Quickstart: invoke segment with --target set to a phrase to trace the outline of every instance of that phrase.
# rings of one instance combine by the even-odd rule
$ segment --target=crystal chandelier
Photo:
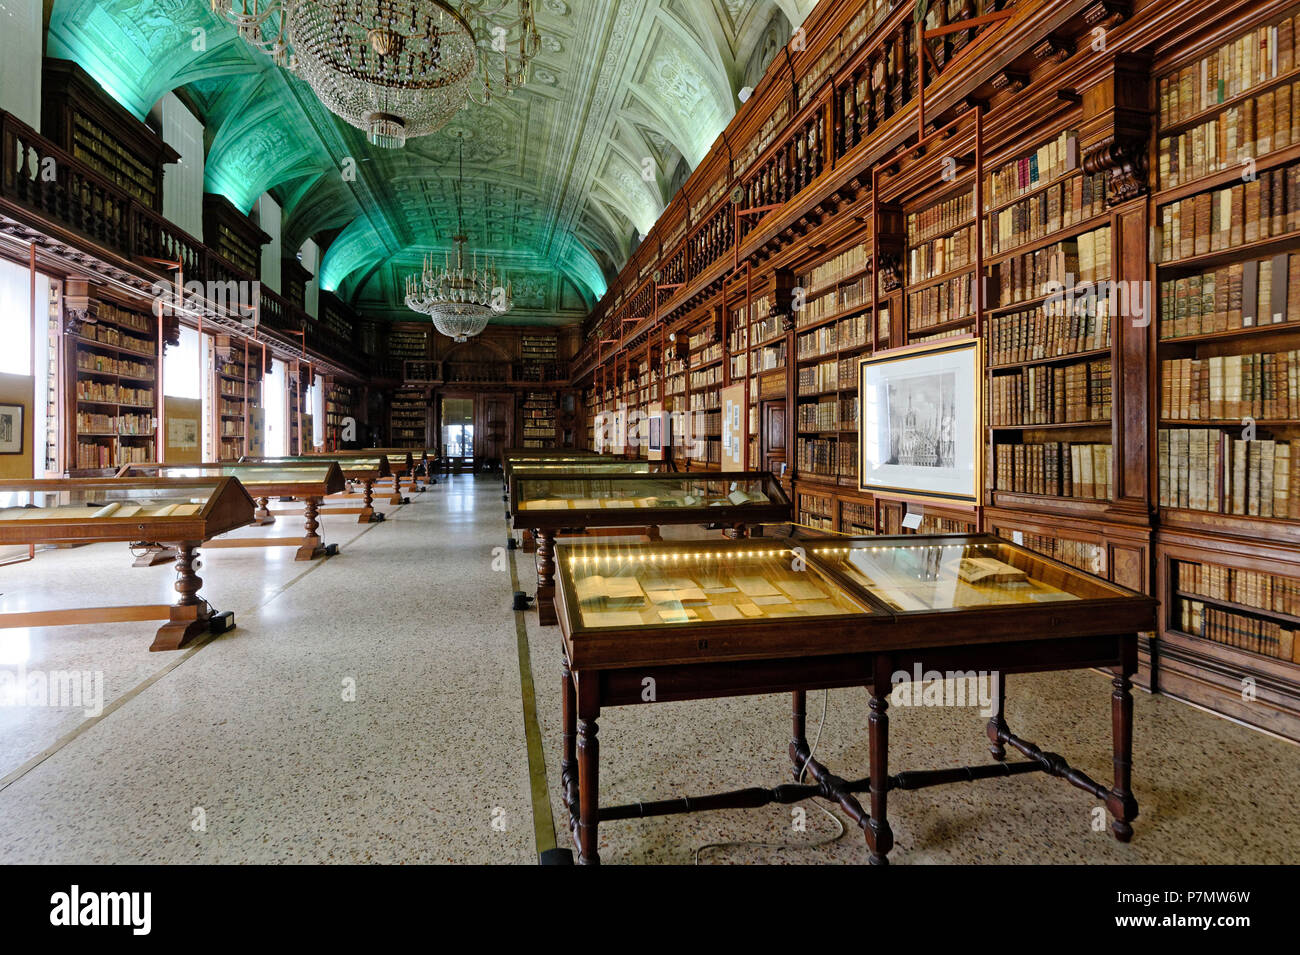
[[[435,329],[459,343],[484,331],[492,315],[504,314],[513,308],[511,284],[508,280],[501,286],[495,263],[490,257],[484,256],[484,270],[480,273],[478,266],[478,254],[474,252],[471,270],[466,272],[464,258],[464,246],[467,240],[463,227],[462,190],[463,176],[463,142],[461,143],[456,195],[458,227],[453,239],[456,249],[456,263],[453,269],[449,254],[444,253],[444,267],[439,271],[432,256],[426,254],[420,275],[407,276],[405,286],[405,303],[414,311],[430,315]]]
[[[498,88],[508,94],[528,81],[531,62],[541,44],[533,13],[533,0],[463,0],[458,11],[440,0],[210,0],[213,11],[233,23],[241,39],[304,79],[326,107],[355,128],[363,130],[373,145],[398,149],[410,138],[426,135],[439,129],[470,102],[486,106]],[[515,9],[513,17],[502,16],[512,1]]]

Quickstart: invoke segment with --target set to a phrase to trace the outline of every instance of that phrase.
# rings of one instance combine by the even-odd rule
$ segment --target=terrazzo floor
[[[92,671],[102,674],[104,709],[97,717],[73,707],[0,705],[0,862],[535,862],[539,849],[570,846],[559,801],[559,636],[523,613],[528,654],[521,669],[517,615],[506,610],[515,577],[531,592],[533,556],[497,550],[506,541],[498,476],[455,476],[387,511],[390,520],[366,527],[325,512],[324,539],[341,545],[338,557],[296,564],[289,549],[214,550],[203,554],[204,595],[218,609],[235,611],[237,629],[178,653],[148,653],[153,624],[0,631],[0,672]],[[1092,799],[1062,782],[1035,774],[894,794],[889,802],[896,864],[972,862],[1097,863],[1300,862],[1300,748],[1178,703],[1138,692],[1136,696],[1135,789],[1141,808],[1133,843],[1121,846],[1100,828]],[[601,714],[601,797],[606,804],[787,782],[788,696],[768,696],[614,709]],[[605,863],[864,863],[862,833],[807,804],[605,823],[599,848]],[[32,606],[169,601],[172,568],[133,569],[122,544],[40,553],[35,561],[0,567],[0,612]],[[1099,779],[1110,774],[1109,683],[1101,674],[1083,672],[1017,677],[1007,688],[1011,727]],[[892,707],[891,771],[986,762],[983,717],[968,707]],[[846,778],[866,774],[864,692],[830,691],[817,757]],[[530,668],[539,745],[530,761],[521,674]],[[809,694],[810,738],[821,722],[822,693]],[[297,516],[250,535],[279,536],[297,529]]]

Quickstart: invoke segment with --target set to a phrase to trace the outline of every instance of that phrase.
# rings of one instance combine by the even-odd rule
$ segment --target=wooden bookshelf
[[[47,57],[44,62],[41,88],[43,132],[77,160],[86,164],[102,177],[155,212],[161,212],[164,168],[180,159],[179,154],[164,142],[158,134],[132,115],[75,62]],[[106,215],[125,215],[125,210],[106,207],[100,211]]]
[[[552,391],[529,391],[524,394],[521,410],[522,418],[522,448],[548,448],[556,446],[556,417],[558,402],[557,394]]]
[[[63,337],[69,374],[65,379],[66,460],[68,472],[74,476],[132,463],[156,462],[157,449],[159,333],[156,318],[145,312],[125,307],[115,302],[86,295],[81,282],[68,282],[71,303]]]
[[[330,379],[326,389],[325,402],[325,432],[326,450],[336,450],[342,447],[343,439],[344,419],[350,417],[355,420],[358,397],[358,390],[349,384]]]
[[[429,400],[427,392],[423,388],[403,387],[393,391],[389,411],[389,446],[396,448],[413,449],[425,449],[429,447]]]
[[[1293,650],[1297,606],[1292,593],[1300,581],[1300,322],[1300,167],[1300,78],[1296,54],[1300,4],[1278,12],[1262,12],[1213,44],[1173,60],[1157,74],[1158,108],[1153,164],[1156,176],[1153,284],[1159,301],[1156,328],[1156,492],[1161,528],[1157,542],[1157,594],[1162,598],[1158,688],[1293,738],[1300,738],[1300,656]]]

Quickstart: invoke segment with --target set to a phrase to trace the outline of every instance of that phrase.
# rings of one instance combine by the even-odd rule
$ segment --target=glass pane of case
[[[512,475],[537,475],[563,473],[583,474],[596,473],[652,473],[663,469],[664,465],[657,462],[641,461],[598,461],[594,462],[582,461],[521,461],[512,465],[511,470]]]
[[[695,476],[663,475],[643,478],[604,480],[598,477],[586,478],[543,479],[523,477],[517,479],[519,510],[563,509],[584,510],[607,509],[696,508],[729,506],[768,505],[782,502],[771,495],[770,483],[760,478],[723,478],[703,479]]]
[[[1126,592],[1072,570],[1052,564],[1012,545],[988,541],[971,542],[963,538],[931,538],[927,542],[907,543],[883,541],[811,545],[808,552],[844,574],[895,611],[903,613],[1003,605],[1072,601],[1124,596]]]
[[[234,477],[244,484],[273,483],[313,483],[326,481],[332,461],[328,461],[317,466],[305,466],[280,467],[273,465],[243,465],[239,464],[217,465],[173,466],[150,469],[150,473],[167,478]]]
[[[199,483],[183,487],[169,486],[130,486],[128,482],[106,483],[89,486],[63,488],[46,491],[0,491],[0,522],[74,519],[81,521],[115,518],[184,517],[199,514],[215,492],[217,485]]]
[[[630,628],[721,621],[736,623],[769,621],[778,618],[876,614],[784,546],[737,545],[704,548],[648,546],[560,546],[560,556],[579,619],[574,622],[583,628]]]

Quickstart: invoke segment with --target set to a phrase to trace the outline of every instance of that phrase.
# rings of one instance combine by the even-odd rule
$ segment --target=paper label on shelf
[[[902,518],[902,527],[914,530],[920,527],[922,520],[922,514],[919,512],[909,512]]]

